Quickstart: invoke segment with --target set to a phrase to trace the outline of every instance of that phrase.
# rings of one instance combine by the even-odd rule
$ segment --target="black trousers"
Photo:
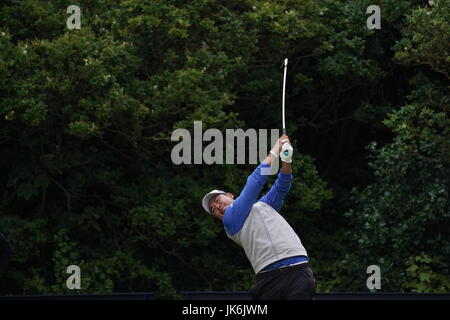
[[[256,275],[256,285],[249,290],[253,300],[311,300],[313,299],[316,287],[316,282],[312,271],[308,263],[276,269],[262,273]]]

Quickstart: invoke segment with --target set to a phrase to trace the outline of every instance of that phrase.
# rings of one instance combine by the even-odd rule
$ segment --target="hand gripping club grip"
[[[291,145],[288,143],[284,143],[282,146],[282,151],[281,149],[280,157],[283,162],[290,163],[292,162],[293,149]]]

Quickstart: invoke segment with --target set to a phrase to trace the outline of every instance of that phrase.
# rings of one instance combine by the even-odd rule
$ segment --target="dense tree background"
[[[3,0],[0,7],[0,230],[10,238],[16,253],[7,273],[0,281],[0,294],[66,293],[66,266],[76,264],[82,268],[82,292],[156,291],[162,298],[177,298],[182,290],[246,290],[254,283],[253,272],[242,250],[227,238],[220,224],[202,211],[200,198],[214,186],[239,193],[254,165],[174,165],[171,161],[171,133],[177,128],[193,129],[193,120],[201,120],[204,128],[279,128],[281,120],[282,59],[288,56],[287,129],[296,149],[293,184],[282,213],[300,235],[308,251],[318,282],[318,291],[366,291],[367,265],[378,264],[382,271],[382,291],[446,292],[450,290],[449,264],[450,258],[450,106],[449,85],[450,1],[351,0],[196,0],[192,1],[160,0],[96,0],[74,1]],[[381,30],[368,30],[366,8],[373,3],[381,6]],[[66,8],[74,3],[81,7],[81,30],[68,30]]]

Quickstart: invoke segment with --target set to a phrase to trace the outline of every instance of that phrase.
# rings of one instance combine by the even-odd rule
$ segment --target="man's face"
[[[222,219],[225,211],[230,204],[234,201],[234,196],[230,193],[226,193],[228,194],[222,194],[216,195],[210,199],[209,204],[209,206],[210,210],[214,217],[219,218],[217,219]]]

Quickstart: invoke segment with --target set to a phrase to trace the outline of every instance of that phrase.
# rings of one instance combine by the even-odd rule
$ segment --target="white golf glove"
[[[283,162],[290,163],[292,162],[293,149],[291,145],[288,143],[284,143],[282,146],[282,151],[281,149],[280,157]]]

